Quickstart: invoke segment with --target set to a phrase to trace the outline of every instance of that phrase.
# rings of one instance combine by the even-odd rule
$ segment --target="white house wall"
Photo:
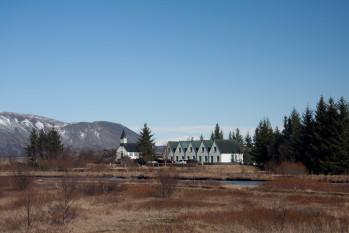
[[[174,160],[173,155],[174,157],[174,154],[171,147],[169,143],[168,142],[167,146],[165,154],[166,154],[166,159],[169,159]]]
[[[209,153],[209,163],[215,163],[220,162],[221,157],[220,159],[221,152],[220,154],[219,148],[216,143],[215,141],[212,145],[212,146]]]
[[[204,144],[204,142],[201,142],[200,147],[199,145],[199,149],[197,153],[197,159],[199,162],[201,157],[201,162],[209,162],[208,159],[208,153],[207,149]],[[207,161],[204,159],[207,158]],[[204,152],[203,150],[202,148],[204,148]]]
[[[224,163],[231,163],[232,161],[232,154],[228,153],[223,153],[225,154],[221,154],[221,161],[219,162]]]
[[[196,149],[193,145],[193,143],[190,143],[186,152],[186,158],[189,159],[196,159],[196,153],[195,149]]]
[[[174,159],[175,161],[184,160],[185,158],[185,154],[183,149],[180,144],[180,142],[177,146],[177,147],[174,153]]]

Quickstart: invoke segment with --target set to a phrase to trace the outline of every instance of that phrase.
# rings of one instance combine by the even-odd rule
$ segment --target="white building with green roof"
[[[204,163],[243,163],[243,154],[239,144],[232,140],[192,140],[188,141],[172,141],[168,142],[166,150],[166,155],[167,159],[174,161],[189,160],[193,160]]]

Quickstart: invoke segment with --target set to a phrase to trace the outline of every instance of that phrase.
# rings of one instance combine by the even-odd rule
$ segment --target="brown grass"
[[[246,208],[239,210],[233,210],[217,212],[209,212],[199,213],[201,212],[188,213],[178,216],[177,221],[182,222],[190,221],[203,222],[212,225],[218,224],[227,225],[241,225],[253,231],[254,230],[258,232],[330,232],[329,229],[333,232],[347,232],[349,229],[349,215],[345,215],[344,217],[337,218],[315,208],[299,209],[277,208],[264,208],[259,207],[255,208]]]
[[[336,184],[330,183],[320,180],[311,179],[310,177],[281,177],[279,178],[268,182],[261,186],[261,189],[266,190],[290,190],[295,191],[299,190],[303,191],[307,191],[330,192],[334,192],[349,193],[349,184]]]
[[[334,193],[332,188],[328,188],[329,183],[299,177],[273,181],[259,188],[244,188],[226,185],[222,186],[216,182],[195,182],[179,181],[175,192],[169,198],[160,198],[157,194],[158,183],[153,180],[147,180],[136,182],[131,181],[119,183],[114,187],[110,188],[108,183],[89,177],[81,179],[77,188],[78,195],[74,200],[74,218],[64,226],[54,224],[49,214],[51,209],[60,202],[61,190],[52,185],[42,186],[35,182],[34,191],[37,198],[33,202],[33,212],[32,225],[30,229],[26,229],[25,222],[25,206],[22,197],[24,192],[11,189],[3,189],[3,196],[0,200],[0,232],[35,232],[39,233],[48,232],[94,233],[127,232],[155,233],[160,232],[198,232],[202,233],[217,232],[245,232],[249,233],[266,232],[276,233],[311,232],[328,233],[336,232],[340,233],[349,232],[349,195],[342,193]],[[59,183],[60,179],[52,181]]]

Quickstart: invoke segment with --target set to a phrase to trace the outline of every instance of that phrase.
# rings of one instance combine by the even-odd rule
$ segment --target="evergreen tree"
[[[308,169],[311,172],[315,172],[316,170],[314,167],[315,160],[316,154],[314,150],[314,128],[315,124],[313,116],[313,113],[309,107],[307,107],[302,117],[301,128],[300,140],[298,148],[301,155],[300,160]]]
[[[259,124],[255,131],[255,134],[253,139],[254,143],[253,152],[252,150],[253,160],[256,162],[261,165],[271,160],[272,159],[271,152],[271,148],[273,144],[273,130],[271,126],[270,122],[267,118],[259,122]]]
[[[299,149],[298,147],[300,142],[301,126],[301,119],[299,114],[294,108],[289,117],[285,117],[284,120],[284,129],[282,133],[282,139],[280,136],[280,143],[282,140],[282,142],[280,146],[280,160],[290,161],[295,162],[295,161],[299,161],[301,156],[300,155]]]
[[[343,160],[346,153],[343,144],[345,139],[344,134],[341,133],[342,129],[341,118],[336,104],[332,98],[329,99],[328,104],[323,100],[323,97],[321,97],[317,107],[316,114],[316,119],[314,131],[316,148],[315,167],[315,171],[319,173],[324,173],[326,174],[343,172],[345,168],[343,166]]]
[[[39,153],[38,142],[39,138],[36,130],[34,129],[33,129],[30,135],[29,139],[29,143],[26,147],[27,156],[32,166],[36,166],[38,161],[37,162]]]
[[[200,137],[200,141],[203,141],[204,139],[204,137],[201,133]]]
[[[137,144],[139,152],[140,152],[144,160],[149,161],[154,159],[155,154],[154,150],[155,144],[153,139],[153,135],[150,129],[147,125],[146,122],[140,132],[140,137]]]
[[[53,128],[51,128],[46,135],[46,143],[47,143],[46,147],[48,159],[59,159],[61,154],[62,153],[64,148],[62,142],[61,143],[61,138],[57,130]]]
[[[271,161],[277,163],[282,161],[282,155],[281,157],[282,151],[283,149],[287,149],[285,147],[284,141],[284,137],[278,128],[279,127],[276,127],[273,133],[272,140],[270,148],[270,153]]]
[[[216,123],[215,128],[211,135],[211,140],[221,140],[225,137],[223,135],[223,131],[221,130],[219,125],[217,124],[219,123]]]
[[[232,138],[234,140],[242,146],[244,144],[244,140],[242,135],[240,133],[239,127],[238,129],[237,127],[234,133],[233,131]]]
[[[244,158],[244,162],[245,164],[249,164],[252,163],[252,157],[251,159],[252,155],[253,145],[252,139],[249,133],[247,133],[244,139],[244,145],[243,150]]]
[[[233,140],[233,132],[230,131],[228,136],[228,140]]]
[[[341,139],[340,140],[342,144],[342,148],[341,153],[339,157],[342,162],[342,164],[345,174],[348,174],[349,170],[349,106],[348,102],[343,98],[345,97],[341,97],[339,101],[337,102],[337,106],[339,113],[339,121],[340,129],[339,133]]]
[[[40,159],[48,159],[47,154],[47,136],[44,130],[42,128],[39,132],[38,143],[38,150]]]

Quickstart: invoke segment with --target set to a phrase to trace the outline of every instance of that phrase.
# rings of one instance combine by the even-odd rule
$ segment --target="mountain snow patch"
[[[36,128],[40,130],[44,128],[44,124],[41,122],[39,121],[35,123]]]
[[[22,123],[26,126],[29,127],[33,127],[33,124],[27,119],[24,120],[20,123]]]

